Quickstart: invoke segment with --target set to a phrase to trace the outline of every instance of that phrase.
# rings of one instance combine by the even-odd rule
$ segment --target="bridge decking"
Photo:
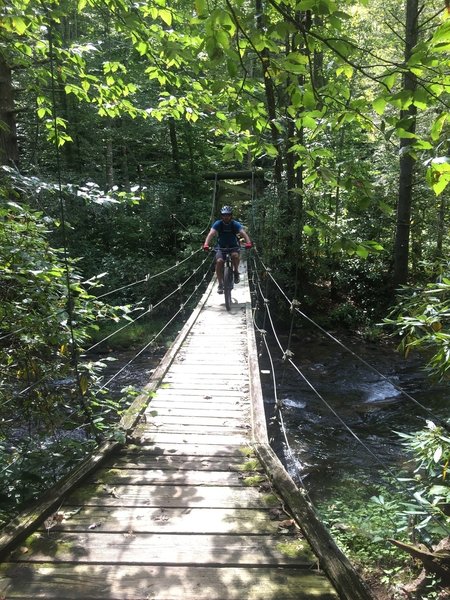
[[[110,600],[140,599],[165,600],[231,600],[336,599],[337,595],[328,580],[317,568],[317,560],[267,479],[251,446],[257,415],[252,417],[247,341],[249,294],[245,275],[233,294],[235,301],[231,314],[225,311],[222,298],[213,290],[135,429],[131,443],[112,455],[63,501],[57,512],[10,555],[0,569],[0,599],[32,598]]]

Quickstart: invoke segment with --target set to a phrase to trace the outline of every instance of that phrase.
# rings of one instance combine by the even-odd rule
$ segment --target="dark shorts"
[[[240,247],[228,249],[220,248],[216,248],[216,252],[215,257],[216,261],[222,259],[220,260],[225,260],[226,254],[230,253],[233,254],[239,254],[240,252]]]

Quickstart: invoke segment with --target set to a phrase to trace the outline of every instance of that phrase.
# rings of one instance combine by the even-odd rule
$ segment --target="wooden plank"
[[[80,564],[76,565],[58,564],[22,564],[4,564],[0,570],[0,594],[9,600],[27,600],[44,598],[50,600],[78,600],[85,598],[92,600],[181,600],[313,600],[337,600],[337,596],[324,576],[318,572],[304,571],[296,568],[234,567],[150,566],[108,565]]]
[[[201,365],[206,363],[211,364],[223,364],[224,358],[223,350],[219,351],[215,351],[210,349],[203,349],[203,352],[199,349],[191,349],[190,354],[178,354],[173,364],[197,364]],[[237,367],[241,367],[243,362],[245,362],[245,357],[243,353],[234,353],[231,355],[226,357],[226,361],[228,365],[232,365]]]
[[[251,487],[241,488],[222,486],[213,486],[153,485],[103,486],[105,485],[86,484],[82,489],[76,490],[66,500],[67,505],[104,506],[154,507],[209,508],[269,508],[274,502],[273,496],[261,494],[257,489]]]
[[[216,429],[222,427],[235,428],[240,428],[246,422],[242,414],[237,418],[231,417],[226,417],[220,414],[217,416],[212,416],[186,415],[181,420],[179,415],[167,415],[157,415],[153,417],[149,417],[146,421],[147,428],[153,426],[157,428],[166,425],[174,425],[180,428],[181,431],[184,427],[197,426],[210,426]]]
[[[229,384],[236,386],[242,385],[249,382],[246,374],[232,373],[228,372],[224,375],[223,368],[220,372],[209,374],[208,372],[200,373],[192,373],[187,369],[184,371],[178,370],[170,370],[163,379],[164,383],[174,382],[189,387],[193,384],[195,389],[198,385],[202,384],[207,386],[211,381],[211,378],[219,378],[223,380],[223,382],[218,384],[218,389],[229,390]]]
[[[169,399],[174,398],[178,400],[184,400],[184,402],[189,403],[196,398],[200,398],[205,400],[220,399],[237,400],[243,398],[247,399],[248,395],[248,391],[245,386],[240,390],[224,390],[221,388],[208,387],[206,390],[202,389],[197,389],[178,387],[172,385],[167,388],[159,388],[152,399],[153,400],[160,397]]]
[[[151,484],[155,485],[164,484],[174,485],[174,484],[195,486],[212,485],[216,485],[236,487],[242,486],[242,478],[238,472],[203,470],[190,470],[172,471],[168,473],[167,470],[157,469],[130,470],[116,468],[100,469],[89,480],[90,483],[105,483],[109,485],[146,485]]]
[[[215,444],[218,446],[228,445],[245,446],[248,444],[249,440],[248,436],[244,434],[233,434],[221,436],[214,434],[202,434],[196,433],[190,434],[186,433],[182,435],[178,433],[155,432],[146,434],[141,441],[146,444],[152,443],[157,444],[181,444],[183,443],[189,445],[204,444],[209,446]]]
[[[231,392],[236,392],[243,393],[243,391],[248,392],[249,389],[248,382],[242,386],[235,383],[232,383],[225,381],[216,382],[218,381],[203,382],[198,386],[191,382],[190,383],[190,387],[188,388],[183,382],[178,381],[176,382],[165,382],[162,389],[172,390],[173,391],[184,390],[188,391],[188,389],[192,390],[193,394],[198,393],[198,390],[205,390],[205,393],[221,392],[227,395]]]
[[[104,533],[111,532],[136,533],[159,533],[236,534],[277,533],[279,529],[279,521],[270,519],[269,509],[202,508],[171,508],[163,507],[153,508],[143,507],[139,508],[105,507],[82,507],[80,511],[76,510],[69,506],[64,506],[58,512],[59,517],[64,517],[63,521],[52,527],[51,536],[56,531],[64,531],[68,532],[81,531],[85,532],[95,530]]]
[[[169,373],[180,374],[187,374],[190,376],[194,376],[198,374],[204,375],[208,375],[210,379],[215,375],[220,378],[228,380],[229,376],[248,379],[248,375],[246,370],[240,363],[239,367],[230,372],[228,369],[229,365],[225,359],[222,364],[195,364],[197,365],[186,363],[176,364],[172,364]]]
[[[170,403],[163,401],[156,402],[152,401],[151,405],[146,410],[146,414],[156,411],[155,418],[161,418],[172,417],[181,420],[185,417],[196,418],[208,417],[212,414],[220,413],[220,416],[224,419],[232,418],[233,419],[242,419],[244,411],[234,403],[230,405],[231,408],[221,406],[219,407],[209,401],[204,403],[198,403],[190,407],[186,407],[186,403],[178,403],[174,402]]]
[[[166,424],[162,423],[157,429],[158,433],[155,434],[155,427],[142,424],[136,429],[136,433],[140,436],[143,441],[154,440],[154,435],[163,435],[164,433],[178,435],[184,439],[188,436],[201,435],[212,437],[217,437],[221,436],[226,437],[231,443],[231,439],[237,436],[242,432],[251,431],[251,425],[246,426],[244,423],[241,427],[229,427],[219,426],[215,427],[211,425],[180,425]]]
[[[172,456],[191,457],[201,456],[202,460],[211,457],[230,457],[243,458],[254,455],[252,448],[247,444],[228,445],[223,443],[210,444],[204,443],[190,443],[182,442],[179,439],[174,442],[161,442],[150,444],[139,441],[139,445],[131,444],[118,451],[118,456],[127,456],[138,455],[142,457],[151,456]]]
[[[262,470],[261,466],[255,467],[242,457],[240,459],[233,456],[192,456],[175,454],[169,455],[166,454],[158,455],[130,452],[116,457],[108,463],[110,467],[132,469],[156,469],[161,468],[168,472],[172,470],[198,470],[232,471],[245,472],[250,468],[252,470]]]
[[[162,425],[175,425],[181,428],[192,425],[206,426],[210,426],[214,428],[227,427],[231,427],[238,428],[249,422],[250,418],[249,404],[242,404],[234,402],[223,407],[210,402],[207,404],[203,403],[182,408],[177,405],[171,405],[164,402],[158,402],[153,405],[151,404],[144,414],[141,424],[143,423],[148,427],[153,426],[158,429]]]
[[[94,530],[87,533],[54,532],[36,533],[26,543],[27,553],[20,549],[12,553],[10,562],[47,562],[51,560],[58,562],[97,563],[147,565],[235,565],[294,565],[309,568],[315,564],[315,558],[306,542],[298,536],[290,535],[276,536],[260,534],[255,535],[173,534],[98,533]],[[288,545],[289,552],[282,551]]]

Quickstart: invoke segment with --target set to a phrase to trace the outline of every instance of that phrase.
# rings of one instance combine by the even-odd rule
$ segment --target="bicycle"
[[[224,296],[225,304],[227,311],[231,311],[231,292],[234,287],[234,274],[233,267],[231,259],[231,252],[239,248],[219,248],[224,254],[224,271],[223,280]]]
[[[231,258],[231,253],[234,251],[239,250],[239,247],[223,248],[216,248],[212,250],[215,252],[218,250],[222,251],[224,258],[223,286],[225,304],[227,311],[231,310],[232,301],[231,296],[231,292],[234,287],[234,273],[233,266]]]

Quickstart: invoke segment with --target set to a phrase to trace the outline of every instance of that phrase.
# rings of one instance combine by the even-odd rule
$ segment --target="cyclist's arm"
[[[218,233],[216,229],[212,228],[211,228],[205,240],[204,245],[205,246],[209,246],[213,237]]]
[[[242,228],[239,232],[240,236],[241,234],[243,238],[244,237],[246,243],[251,244],[251,240],[244,228]]]

